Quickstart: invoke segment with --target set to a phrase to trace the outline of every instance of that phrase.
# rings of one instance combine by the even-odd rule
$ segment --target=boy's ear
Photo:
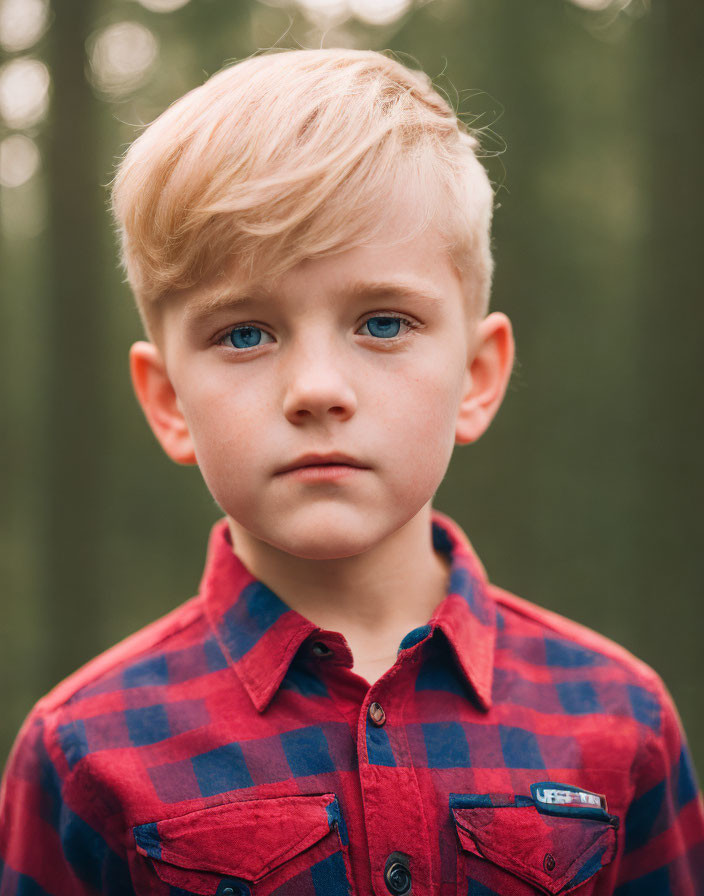
[[[193,464],[197,462],[192,441],[187,424],[161,354],[156,346],[149,342],[141,341],[132,345],[129,354],[130,371],[134,390],[149,424],[159,442],[168,456],[178,464]]]
[[[458,412],[455,441],[457,445],[475,442],[488,428],[502,401],[512,372],[514,356],[514,342],[510,320],[504,313],[492,312],[477,325],[465,375],[465,390]]]

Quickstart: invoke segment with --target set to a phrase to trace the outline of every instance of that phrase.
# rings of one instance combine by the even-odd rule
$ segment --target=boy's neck
[[[228,521],[236,553],[253,576],[260,580],[290,607],[323,629],[343,633],[355,659],[355,670],[377,671],[379,675],[393,664],[401,639],[411,630],[428,622],[437,606],[446,595],[449,578],[449,561],[431,547],[431,507],[428,503],[416,516],[392,535],[363,554],[331,560],[311,560],[291,555],[253,537],[232,519]]]

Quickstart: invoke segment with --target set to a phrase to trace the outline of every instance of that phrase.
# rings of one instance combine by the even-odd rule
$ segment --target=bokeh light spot
[[[119,96],[130,92],[142,84],[153,67],[158,55],[158,43],[156,37],[149,28],[135,21],[125,21],[105,27],[89,39],[89,54],[92,77],[96,87],[108,95]]]
[[[39,40],[48,25],[49,13],[48,0],[0,0],[0,45],[6,52],[16,52],[26,50]]]
[[[324,27],[328,27],[333,24],[340,24],[349,17],[350,13],[347,0],[298,0],[298,6],[311,21]]]
[[[614,0],[570,0],[573,4],[585,9],[598,11],[603,10],[612,5],[613,5]]]
[[[12,134],[0,142],[0,185],[10,188],[19,187],[30,179],[38,169],[40,162],[40,153],[34,141],[22,134]]]
[[[174,11],[183,7],[190,1],[188,0],[137,0],[143,7],[152,12],[162,13],[166,13]]]
[[[21,57],[6,63],[0,70],[0,115],[8,126],[15,129],[23,129],[38,123],[47,113],[49,98],[50,75],[46,65],[37,59],[29,57]]]
[[[352,13],[359,19],[367,24],[380,26],[390,24],[402,16],[411,5],[412,0],[349,0],[349,6]]]

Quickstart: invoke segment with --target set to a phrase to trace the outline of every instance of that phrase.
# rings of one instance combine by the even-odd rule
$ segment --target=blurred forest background
[[[141,333],[129,290],[121,278],[108,208],[108,186],[117,160],[137,132],[174,100],[226,64],[265,47],[350,46],[393,50],[408,64],[427,70],[469,123],[483,131],[487,167],[497,190],[494,308],[506,311],[514,322],[519,362],[507,400],[491,430],[476,446],[457,449],[435,504],[464,526],[496,584],[580,621],[622,643],[662,674],[680,710],[700,775],[704,772],[702,609],[702,294],[703,184],[704,4],[684,0],[162,0],[0,0],[0,318],[0,501],[0,684],[0,764],[32,702],[84,661],[191,596],[197,590],[210,525],[221,515],[195,470],[168,462],[145,424],[128,382],[127,351]]]

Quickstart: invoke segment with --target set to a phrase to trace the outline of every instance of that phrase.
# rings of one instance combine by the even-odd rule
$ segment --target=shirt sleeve
[[[85,783],[76,786],[75,776],[66,763],[57,761],[62,754],[51,746],[48,728],[42,713],[35,708],[25,721],[12,748],[0,789],[0,896],[94,896],[98,894],[133,894],[127,863],[111,848],[95,825],[87,822],[78,802],[82,801],[89,812],[95,805],[95,795]]]
[[[623,825],[624,848],[614,896],[704,896],[704,806],[694,767],[680,719],[672,698],[659,677],[654,675],[654,685],[659,711],[654,718],[651,733],[639,755],[634,770],[636,788]]]

